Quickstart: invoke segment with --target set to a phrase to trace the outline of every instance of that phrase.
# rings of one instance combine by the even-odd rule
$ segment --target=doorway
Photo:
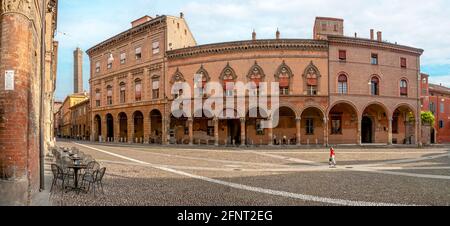
[[[367,144],[373,143],[373,124],[372,119],[366,116],[364,116],[362,122],[362,127],[361,136],[362,143],[369,143]]]
[[[240,120],[236,119],[234,120],[227,120],[228,130],[228,134],[229,144],[233,144],[233,140],[235,141],[234,145],[240,145],[241,143],[241,129]]]

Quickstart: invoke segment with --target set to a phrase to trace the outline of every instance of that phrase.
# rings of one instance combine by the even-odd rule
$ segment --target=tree
[[[425,125],[431,125],[431,126],[435,124],[435,117],[433,113],[429,111],[425,111],[427,112],[422,112],[421,115],[422,124]]]

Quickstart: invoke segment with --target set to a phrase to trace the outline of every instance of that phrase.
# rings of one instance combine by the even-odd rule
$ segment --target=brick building
[[[74,115],[73,111],[75,106],[81,103],[86,101],[89,97],[87,93],[80,93],[78,94],[74,94],[67,96],[63,103],[63,104],[60,111],[60,116],[62,120],[61,127],[61,137],[68,138],[75,138],[77,133],[77,131],[74,126],[76,125],[72,124],[78,120],[78,116],[80,113],[79,111],[78,114]],[[79,108],[75,108],[76,111]]]
[[[0,205],[29,205],[33,196],[43,185],[43,158],[46,151],[53,142],[53,94],[55,90],[56,72],[56,64],[58,44],[54,39],[57,23],[57,0],[1,0],[0,17],[0,155]]]
[[[275,39],[258,40],[254,31],[252,40],[212,44],[197,46],[182,13],[180,17],[164,16],[155,18],[145,17],[134,22],[132,28],[87,50],[91,63],[91,88],[92,130],[91,137],[92,141],[153,143],[204,144],[227,145],[231,144],[266,145],[288,144],[297,145],[356,144],[418,144],[421,133],[418,119],[420,114],[419,91],[420,58],[423,50],[382,41],[382,33],[378,31],[376,39],[372,29],[370,38],[344,37],[344,23],[342,19],[318,17],[315,22],[313,39],[282,39],[279,30],[275,34]],[[270,116],[260,110],[257,117],[250,117],[249,112],[238,112],[223,108],[224,112],[231,112],[232,117],[208,118],[207,113],[190,115],[183,118],[175,118],[170,112],[173,101],[182,93],[172,94],[172,86],[179,82],[186,82],[196,89],[206,88],[194,84],[194,74],[202,75],[202,84],[209,82],[227,83],[232,82],[280,82],[280,123],[275,129],[261,129],[259,124]],[[224,90],[225,96],[234,97],[236,93],[232,86]],[[244,104],[250,109],[249,98]]]
[[[434,114],[435,118],[435,124],[430,129],[429,143],[435,144],[436,143],[450,143],[450,88],[439,85],[433,84],[429,84],[429,75],[425,74],[422,74],[421,95],[421,103],[423,111],[430,111]]]
[[[70,107],[70,111],[72,115],[71,118],[71,137],[80,140],[89,140],[90,138],[90,105],[90,101],[89,99],[85,99],[85,100]]]

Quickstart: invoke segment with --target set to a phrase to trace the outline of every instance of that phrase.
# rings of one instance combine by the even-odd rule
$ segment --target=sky
[[[73,92],[73,50],[78,47],[85,51],[91,47],[131,27],[130,22],[145,15],[153,16],[160,15],[169,15],[178,16],[182,11],[198,44],[202,44],[251,39],[251,33],[255,28],[258,39],[274,39],[277,28],[280,30],[282,38],[312,38],[313,23],[316,16],[335,17],[345,19],[345,35],[353,36],[355,32],[361,37],[368,38],[370,29],[383,32],[383,39],[390,42],[420,48],[425,50],[421,60],[422,72],[431,74],[431,82],[444,85],[450,88],[450,1],[444,0],[412,0],[408,1],[400,0],[376,0],[372,1],[360,0],[202,0],[59,0],[58,29],[56,38],[59,42],[56,100],[63,100],[69,94]],[[89,59],[85,53],[83,67],[84,90],[89,91]]]

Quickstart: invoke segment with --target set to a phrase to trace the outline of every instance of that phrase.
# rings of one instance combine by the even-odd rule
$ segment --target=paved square
[[[264,205],[287,206],[317,205],[450,205],[450,160],[448,148],[421,149],[337,149],[338,168],[332,170],[328,166],[328,158],[329,154],[327,149],[298,150],[294,149],[262,149],[230,149],[210,147],[197,148],[188,146],[182,147],[144,146],[111,144],[77,143],[62,141],[57,145],[69,147],[76,146],[82,151],[91,155],[108,169],[104,180],[105,195],[82,194],[54,192],[52,199],[54,205],[72,205],[77,206],[106,205],[197,206],[208,205],[215,206]]]

